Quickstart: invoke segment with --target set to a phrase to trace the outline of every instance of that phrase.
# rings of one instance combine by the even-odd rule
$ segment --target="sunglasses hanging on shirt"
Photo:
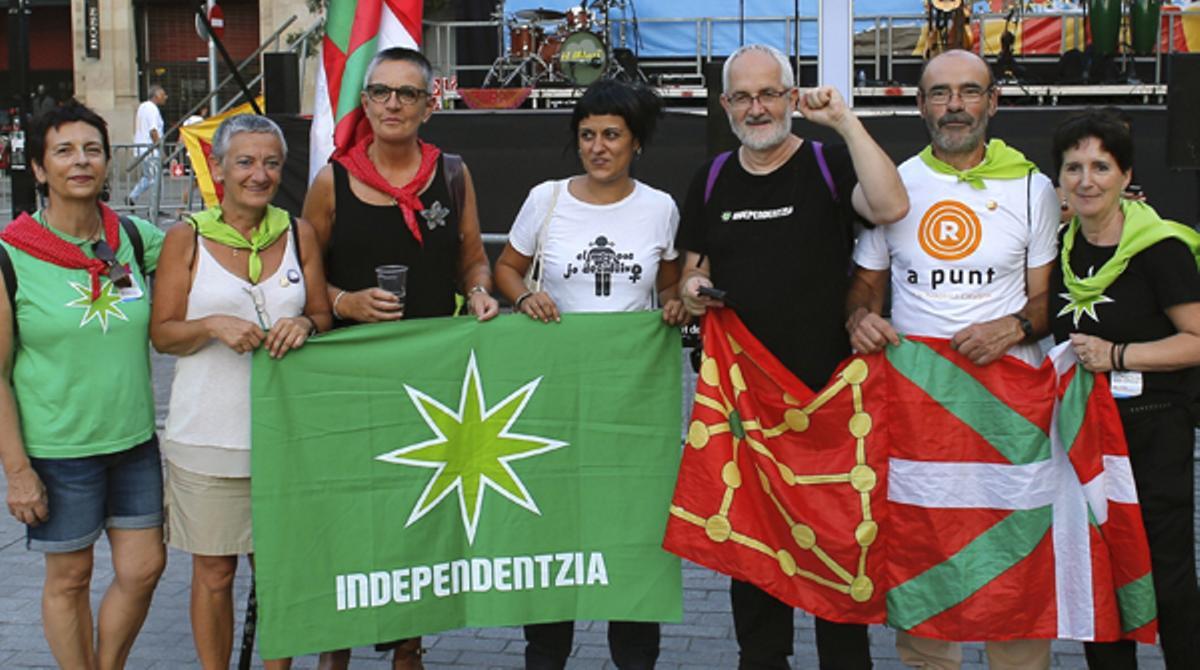
[[[128,270],[122,264],[118,263],[112,248],[105,240],[100,240],[92,244],[92,250],[95,257],[107,265],[107,274],[113,284],[120,288],[132,288],[132,279]]]

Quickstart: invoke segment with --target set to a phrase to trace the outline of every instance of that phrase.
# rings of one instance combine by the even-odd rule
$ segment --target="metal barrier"
[[[168,224],[190,211],[196,211],[203,206],[200,195],[189,166],[184,161],[182,170],[174,166],[182,164],[171,158],[164,166],[162,157],[176,155],[178,146],[174,143],[164,143],[159,155],[142,156],[149,150],[153,149],[155,145],[127,144],[112,144],[112,158],[108,165],[109,205],[118,212],[134,214],[156,223]],[[128,203],[128,196],[143,175],[142,160],[156,161],[158,168],[154,172],[149,186],[135,203]]]
[[[695,53],[677,58],[656,58],[640,63],[649,80],[660,85],[680,78],[697,79],[702,85],[704,64],[723,54],[715,54],[714,28],[719,25],[738,25],[741,21],[738,16],[723,17],[666,17],[644,18],[636,21],[620,18],[611,19],[609,29],[617,48],[630,48],[635,26],[659,24],[690,24],[694,26]],[[923,60],[909,51],[896,53],[896,30],[925,25],[925,14],[857,15],[854,19],[856,26],[869,21],[874,28],[856,33],[856,42],[865,36],[870,42],[865,48],[861,43],[856,47],[855,69],[873,66],[878,79],[893,80],[895,64],[918,64]],[[426,21],[424,26],[433,32],[437,47],[430,55],[436,67],[446,74],[490,70],[491,64],[459,65],[454,56],[455,33],[462,28],[494,27],[502,37],[505,25],[503,20],[487,21]],[[778,43],[798,67],[803,64],[816,64],[816,56],[799,55],[797,19],[801,25],[818,23],[817,15],[795,15],[746,17],[745,24],[780,23],[783,29]],[[1168,51],[1162,51],[1162,38],[1156,41],[1154,55],[1131,58],[1138,63],[1154,62],[1155,67],[1154,84],[1163,84],[1163,56],[1175,52],[1175,39],[1183,29],[1181,12],[1163,12],[1161,19],[1167,22]],[[1063,54],[1068,35],[1081,45],[1086,37],[1082,11],[1029,12],[1024,19],[1059,18],[1061,33],[1059,55]],[[984,35],[987,24],[1005,21],[1005,14],[974,14],[971,18],[977,36]],[[554,22],[541,22],[546,26]]]

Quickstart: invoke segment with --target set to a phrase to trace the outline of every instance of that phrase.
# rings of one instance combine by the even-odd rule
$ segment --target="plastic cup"
[[[378,287],[393,294],[398,300],[401,307],[405,304],[408,267],[404,265],[382,265],[375,268]]]

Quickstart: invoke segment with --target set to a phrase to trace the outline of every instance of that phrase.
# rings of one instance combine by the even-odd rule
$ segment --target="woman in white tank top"
[[[172,388],[163,450],[168,462],[165,500],[167,544],[193,553],[191,624],[198,657],[203,667],[228,667],[232,651],[233,629],[232,583],[240,554],[252,554],[250,503],[250,356],[260,347],[276,359],[303,345],[309,336],[332,326],[317,238],[309,224],[269,204],[278,190],[287,148],[279,127],[264,116],[240,115],[226,120],[215,133],[210,166],[216,183],[225,188],[220,205],[197,214],[168,232],[159,262],[151,322],[151,340],[158,351],[178,356]],[[267,661],[267,668],[290,667],[290,659]]]

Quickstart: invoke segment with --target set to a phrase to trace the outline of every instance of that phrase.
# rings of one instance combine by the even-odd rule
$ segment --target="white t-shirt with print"
[[[635,180],[633,190],[625,199],[604,206],[586,203],[571,195],[567,180],[543,182],[531,190],[515,219],[508,240],[517,252],[532,258],[536,250],[539,231],[551,203],[556,183],[559,191],[546,233],[542,288],[554,299],[560,312],[614,312],[654,309],[655,285],[659,263],[677,258],[674,241],[680,215],[670,195]]]
[[[159,107],[152,100],[146,100],[137,107],[134,136],[133,140],[135,144],[150,144],[155,143],[151,136],[151,129],[157,130],[159,136],[163,134],[164,122]]]
[[[853,258],[859,266],[873,270],[891,269],[892,323],[901,334],[949,338],[968,325],[995,319],[1018,311],[1026,305],[1026,270],[1053,262],[1057,251],[1056,231],[1059,219],[1059,204],[1050,180],[1038,172],[1029,179],[984,180],[985,189],[976,189],[954,176],[934,172],[916,155],[898,167],[909,196],[910,210],[906,217],[894,224],[872,228],[859,236]],[[1008,353],[1035,365],[1042,359],[1040,350],[1035,343],[1021,343]]]

